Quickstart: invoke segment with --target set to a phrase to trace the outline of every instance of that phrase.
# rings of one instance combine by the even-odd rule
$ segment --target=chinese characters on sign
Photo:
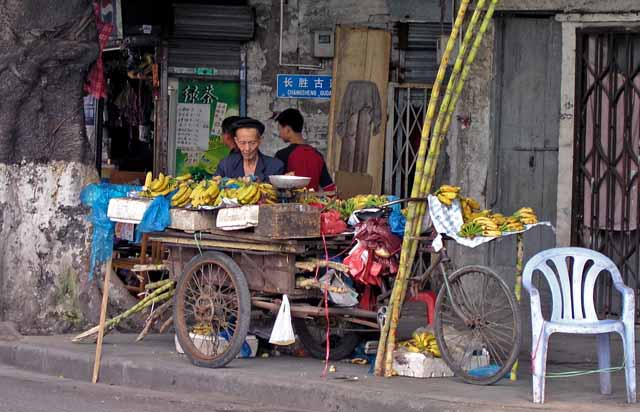
[[[296,98],[319,99],[331,99],[332,76],[326,75],[303,75],[277,74],[277,96],[281,98]]]
[[[189,161],[197,161],[200,154],[208,148],[209,136],[210,108],[210,104],[178,103],[177,111],[176,134],[176,147],[187,154]]]

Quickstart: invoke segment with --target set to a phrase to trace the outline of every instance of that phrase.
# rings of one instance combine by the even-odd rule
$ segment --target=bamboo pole
[[[420,179],[422,179],[431,128],[442,85],[450,57],[452,53],[469,4],[471,0],[462,0],[437,73],[436,80],[433,86],[421,135],[421,141],[419,147],[411,196],[413,198],[424,197],[424,192],[420,191]],[[407,251],[411,250],[416,242],[413,236],[415,226],[421,226],[421,222],[417,221],[416,211],[418,205],[414,202],[409,202],[405,229],[400,260],[398,276],[406,276],[405,272],[409,272]],[[382,328],[376,357],[375,374],[379,376],[386,372],[383,366],[384,352],[390,328],[390,322],[386,322]],[[399,291],[394,286],[390,302],[397,301]]]
[[[104,280],[102,302],[101,306],[100,319],[98,327],[98,334],[92,379],[92,383],[97,383],[101,360],[103,340],[104,336],[106,315],[108,303],[109,290],[110,278],[112,270],[112,260],[110,256],[106,264],[105,278]]]
[[[523,262],[524,256],[523,233],[517,233],[517,247],[516,268],[515,281],[514,292],[516,299],[519,305],[521,300],[522,284]],[[510,378],[511,381],[516,381],[519,364],[517,359],[512,368]]]
[[[460,71],[465,53],[472,36],[474,27],[478,19],[485,2],[481,0],[478,4],[471,22],[465,34],[465,38],[452,73],[445,97],[442,103],[432,138],[429,144],[429,150],[422,176],[414,178],[413,191],[419,184],[419,190],[423,195],[430,191],[434,176],[440,147],[448,131],[451,122],[451,118],[464,84],[469,73],[469,69],[474,60],[483,36],[489,24],[498,0],[492,0],[490,5],[486,12],[481,26],[473,42],[471,50],[465,60],[464,68],[459,80],[455,83],[457,75]],[[381,334],[380,347],[386,348],[379,352],[376,361],[376,373],[380,374],[383,369],[385,376],[391,376],[392,356],[395,344],[395,331],[407,286],[408,272],[415,256],[417,244],[413,242],[407,251],[404,244],[401,257],[400,268],[393,291],[391,301],[391,316],[386,333]],[[405,232],[405,239],[408,235],[414,237],[419,236],[421,229],[419,225],[426,210],[426,204],[419,204],[416,215]],[[385,362],[384,369],[378,363],[383,355]],[[402,259],[407,253],[406,258]]]

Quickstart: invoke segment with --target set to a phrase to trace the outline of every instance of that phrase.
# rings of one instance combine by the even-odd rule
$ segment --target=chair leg
[[[547,357],[548,337],[544,331],[540,331],[540,336],[533,336],[532,344],[533,348],[532,352],[533,356],[532,362],[533,374],[532,378],[533,394],[533,402],[541,404],[544,403],[545,384],[546,366]]]
[[[636,403],[637,399],[636,394],[636,379],[635,356],[635,341],[634,326],[633,324],[629,325],[625,324],[625,329],[623,339],[625,363],[625,372],[627,396],[628,403]]]
[[[610,368],[610,333],[597,334],[598,352],[598,361],[599,369],[606,369]],[[600,372],[600,392],[604,395],[608,395],[612,393],[611,384],[611,374],[609,370],[605,372]]]

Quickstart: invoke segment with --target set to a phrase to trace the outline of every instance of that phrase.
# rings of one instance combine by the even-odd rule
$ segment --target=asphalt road
[[[278,411],[289,412],[300,411],[280,406],[260,404],[221,394],[209,393],[186,394],[127,387],[111,386],[103,384],[94,384],[29,372],[0,364],[0,412],[133,412],[195,412],[199,411],[216,412],[220,411],[239,412],[274,412]],[[278,400],[271,400],[275,405]]]

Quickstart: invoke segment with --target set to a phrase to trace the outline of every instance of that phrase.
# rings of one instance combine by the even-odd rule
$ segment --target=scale
[[[276,190],[279,203],[291,203],[295,201],[295,195],[294,190],[306,187],[312,179],[308,177],[285,175],[274,175],[269,177],[269,181]]]

